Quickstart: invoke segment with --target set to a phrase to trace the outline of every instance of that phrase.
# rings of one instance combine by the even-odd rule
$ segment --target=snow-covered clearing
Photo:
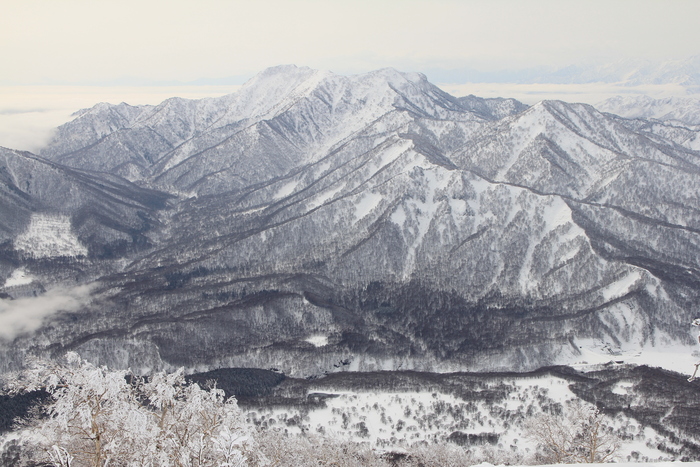
[[[14,248],[36,258],[44,258],[66,256],[82,256],[88,253],[87,249],[79,240],[72,229],[69,216],[42,214],[36,213],[31,216],[30,223],[26,230],[14,240]]]
[[[310,405],[287,407],[257,407],[247,409],[247,419],[263,429],[301,435],[309,434],[362,443],[381,449],[406,448],[421,443],[440,443],[447,439],[468,440],[469,449],[483,460],[491,452],[509,453],[513,459],[530,457],[537,449],[537,443],[527,433],[526,422],[541,413],[550,413],[579,399],[566,380],[556,376],[515,377],[483,381],[464,393],[454,394],[439,391],[391,390],[387,391],[347,390],[330,391],[321,385],[316,393],[312,386],[307,395]],[[673,460],[672,456],[657,449],[658,444],[670,442],[652,428],[641,426],[636,420],[619,416],[604,416],[605,423],[621,436],[623,441],[616,458],[621,461],[637,460]],[[621,392],[629,388],[622,384],[614,390]]]
[[[34,281],[34,278],[26,273],[23,268],[19,268],[14,270],[9,278],[7,278],[3,286],[4,287],[12,287],[30,284]]]
[[[557,363],[568,365],[581,370],[585,370],[593,366],[615,362],[638,365],[645,365],[683,373],[691,374],[695,364],[700,358],[693,352],[697,349],[693,346],[686,346],[676,343],[670,343],[654,346],[650,345],[639,348],[635,345],[628,348],[615,346],[614,343],[591,339],[580,339],[576,341],[581,353],[578,358],[564,357]]]

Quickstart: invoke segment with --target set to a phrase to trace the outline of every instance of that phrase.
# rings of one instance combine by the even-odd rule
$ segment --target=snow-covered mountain
[[[134,185],[119,177],[103,173],[94,173],[57,164],[29,153],[0,148],[0,247],[4,253],[0,268],[3,278],[19,264],[41,258],[70,257],[112,258],[127,255],[137,250],[153,247],[146,233],[158,224],[157,211],[166,207],[171,196]]]
[[[18,335],[2,360],[7,369],[22,359],[27,349],[40,354],[73,349],[109,366],[149,369],[184,365],[193,370],[240,366],[277,367],[289,374],[307,376],[342,370],[413,369],[430,370],[526,369],[581,360],[584,347],[596,346],[615,354],[669,344],[692,344],[687,328],[700,292],[700,152],[684,143],[672,123],[624,119],[584,105],[545,100],[531,108],[511,99],[455,98],[429,83],[424,76],[387,69],[350,77],[285,65],[263,71],[234,95],[195,101],[173,98],[155,106],[97,104],[58,129],[53,143],[32,159],[65,172],[56,176],[63,181],[72,173],[109,180],[137,199],[122,200],[142,222],[136,247],[123,249],[111,259],[74,246],[54,250],[66,253],[36,263],[23,260],[36,215],[62,215],[63,233],[83,228],[78,213],[56,207],[26,208],[26,219],[7,234],[0,279],[7,280],[20,268],[50,289],[56,267],[88,272],[79,281],[97,281],[90,303],[78,312],[59,314],[34,335]],[[75,236],[84,245],[89,231]],[[699,133],[688,125],[686,138]]]
[[[286,174],[304,164],[320,159],[334,146],[357,133],[373,122],[390,122],[405,113],[420,117],[466,123],[508,113],[507,101],[503,107],[482,105],[485,118],[464,110],[472,101],[462,101],[446,94],[418,74],[402,74],[390,68],[363,75],[346,77],[304,68],[282,66],[266,70],[247,82],[240,91],[229,96],[194,101],[176,98],[169,99],[157,106],[132,107],[125,104],[114,106],[102,104],[76,114],[76,119],[60,127],[55,140],[41,154],[65,165],[119,174],[133,181],[146,181],[167,191],[194,192],[200,194],[216,193],[240,188]]]
[[[544,66],[504,69],[489,71],[469,67],[447,70],[436,68],[428,70],[428,74],[437,82],[455,84],[467,83],[500,84],[531,84],[542,85],[549,84],[566,85],[599,84],[604,83],[617,86],[622,93],[630,92],[637,86],[637,92],[654,92],[664,88],[676,92],[681,88],[691,94],[697,94],[700,90],[700,54],[691,57],[657,60],[630,58],[609,62],[599,62],[579,63],[560,67]]]
[[[623,117],[632,119],[637,118],[676,122],[688,125],[700,125],[700,100],[693,98],[684,98],[674,97],[659,99],[655,99],[648,96],[615,96],[596,105],[597,109]]]
[[[577,84],[601,82],[608,83],[622,83],[629,86],[644,85],[658,85],[673,84],[695,89],[700,85],[700,54],[686,58],[657,61],[632,58],[598,65],[572,65],[554,71],[537,73],[535,70],[531,71],[532,76],[523,80],[532,83],[548,83]]]

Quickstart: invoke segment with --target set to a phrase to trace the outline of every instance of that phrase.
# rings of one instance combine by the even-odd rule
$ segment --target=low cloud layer
[[[0,108],[0,146],[9,148],[36,152],[47,144],[50,140],[56,127],[67,120],[65,112],[57,111],[21,111],[7,112]]]
[[[96,285],[90,284],[67,289],[53,289],[38,297],[19,298],[15,300],[5,299],[0,299],[0,340],[11,340],[21,334],[32,332],[38,329],[47,318],[60,311],[76,311],[90,301],[90,293]]]

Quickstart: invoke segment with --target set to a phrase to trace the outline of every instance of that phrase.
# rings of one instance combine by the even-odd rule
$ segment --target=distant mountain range
[[[16,367],[30,354],[51,355],[71,349],[98,363],[141,370],[186,366],[191,372],[226,367],[276,368],[295,376],[312,376],[342,370],[409,369],[430,370],[521,370],[582,360],[584,349],[594,348],[611,354],[674,344],[693,345],[687,326],[697,311],[700,276],[700,158],[697,127],[681,120],[628,119],[581,104],[545,101],[530,107],[512,99],[455,98],[433,85],[422,75],[386,69],[350,77],[292,66],[265,69],[233,95],[199,100],[169,99],[156,106],[98,105],[74,114],[39,156],[3,148],[0,156],[0,291],[7,304],[48,290],[92,283],[91,293],[80,308],[53,314],[33,333],[18,328],[2,351],[0,371]]]
[[[700,99],[672,97],[673,98],[656,99],[646,96],[618,96],[607,99],[596,106],[599,110],[615,114],[627,118],[640,118],[667,121],[675,121],[687,125],[700,125]]]
[[[553,69],[544,67],[493,71],[481,71],[470,68],[448,70],[436,69],[428,71],[431,78],[441,83],[509,83],[532,84],[537,83],[560,84],[618,83],[630,86],[647,85],[664,85],[671,84],[684,86],[696,94],[700,88],[700,54],[683,59],[657,61],[638,59],[628,59],[610,63],[573,65]]]

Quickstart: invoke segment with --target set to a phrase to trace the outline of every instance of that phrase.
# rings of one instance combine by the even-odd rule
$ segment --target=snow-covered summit
[[[373,122],[398,112],[409,113],[409,119],[423,118],[469,122],[472,127],[485,117],[428,82],[425,76],[418,73],[404,73],[388,68],[358,75],[346,76],[290,65],[268,68],[251,79],[236,93],[221,97],[196,100],[171,98],[156,106],[99,105],[80,113],[76,119],[60,127],[52,143],[41,154],[66,165],[119,174],[133,181],[148,182],[155,180],[159,187],[168,189],[173,180],[182,180],[183,170],[190,171],[187,165],[207,159],[205,166],[197,169],[199,177],[227,170],[236,162],[236,151],[227,150],[227,144],[264,145],[267,158],[273,151],[278,153],[272,166],[282,164],[283,171],[302,160],[309,161],[309,155],[339,143]],[[191,190],[192,183],[177,186],[177,190]]]

